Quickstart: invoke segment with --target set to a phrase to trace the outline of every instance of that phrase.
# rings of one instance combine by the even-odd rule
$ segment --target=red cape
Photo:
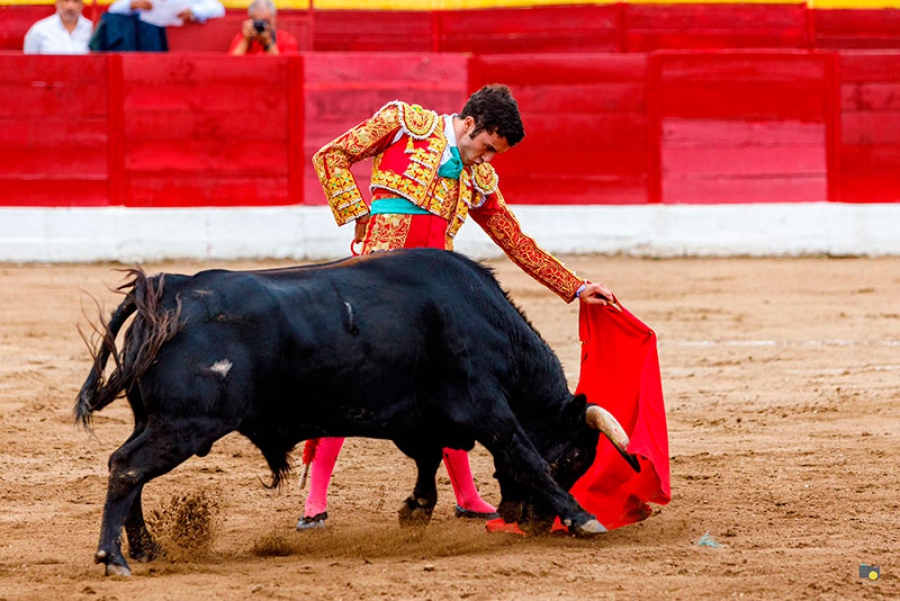
[[[628,433],[630,440],[627,450],[638,457],[641,467],[640,474],[634,471],[604,435],[600,437],[596,458],[592,466],[570,491],[584,509],[595,515],[608,530],[643,520],[651,514],[650,502],[663,505],[671,500],[667,428],[655,334],[652,330],[624,308],[620,311],[608,306],[582,304],[579,317],[579,331],[582,348],[580,376],[576,392],[585,394],[589,402],[599,405],[612,413]],[[521,532],[516,525],[497,519],[486,523],[487,531]]]

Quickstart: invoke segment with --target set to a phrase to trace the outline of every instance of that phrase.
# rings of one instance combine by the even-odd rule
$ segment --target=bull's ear
[[[584,420],[587,403],[586,395],[577,393],[567,405],[564,410],[567,418],[571,420]]]

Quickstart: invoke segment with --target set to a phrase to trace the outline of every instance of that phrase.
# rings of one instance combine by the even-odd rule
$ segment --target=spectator
[[[224,17],[226,8],[217,0],[187,0],[185,7],[178,12],[175,16],[184,23],[190,22],[205,23],[208,19]],[[117,0],[110,5],[108,12],[113,14],[130,15],[137,15],[143,20],[155,25],[162,25],[148,16],[154,6],[152,0]],[[178,23],[167,23],[172,26]]]
[[[56,13],[38,21],[30,27],[25,36],[24,41],[23,52],[27,54],[87,54],[89,50],[88,46],[93,28],[92,22],[82,15],[83,5],[83,0],[56,0]]]
[[[257,55],[266,54],[273,55],[298,53],[298,43],[295,37],[287,31],[276,31],[276,16],[277,10],[272,0],[254,0],[248,10],[249,18],[242,23],[241,32],[235,35],[228,52],[233,55]]]

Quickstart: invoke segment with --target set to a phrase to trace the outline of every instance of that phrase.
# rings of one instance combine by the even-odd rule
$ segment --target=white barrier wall
[[[641,256],[792,256],[816,254],[859,256],[900,255],[900,204],[797,203],[793,204],[607,206],[514,206],[524,230],[554,254],[622,253]],[[0,262],[87,262],[110,261],[128,263],[169,259],[276,259],[321,260],[348,256],[351,227],[337,228],[327,207],[290,206],[261,208],[134,209],[130,208],[0,208]],[[467,223],[458,237],[457,250],[478,259],[502,254],[475,223]]]

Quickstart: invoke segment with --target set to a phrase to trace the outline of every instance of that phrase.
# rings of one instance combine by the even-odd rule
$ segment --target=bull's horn
[[[596,405],[589,405],[586,410],[586,421],[589,427],[598,430],[608,437],[611,442],[621,451],[624,452],[629,443],[629,438],[624,429],[615,417],[608,411]]]
[[[626,449],[630,441],[628,436],[624,429],[612,414],[600,407],[595,405],[589,405],[586,410],[586,422],[588,426],[601,432],[611,441],[616,449],[629,464],[635,472],[640,473],[641,469],[640,463],[636,455],[627,452]]]

